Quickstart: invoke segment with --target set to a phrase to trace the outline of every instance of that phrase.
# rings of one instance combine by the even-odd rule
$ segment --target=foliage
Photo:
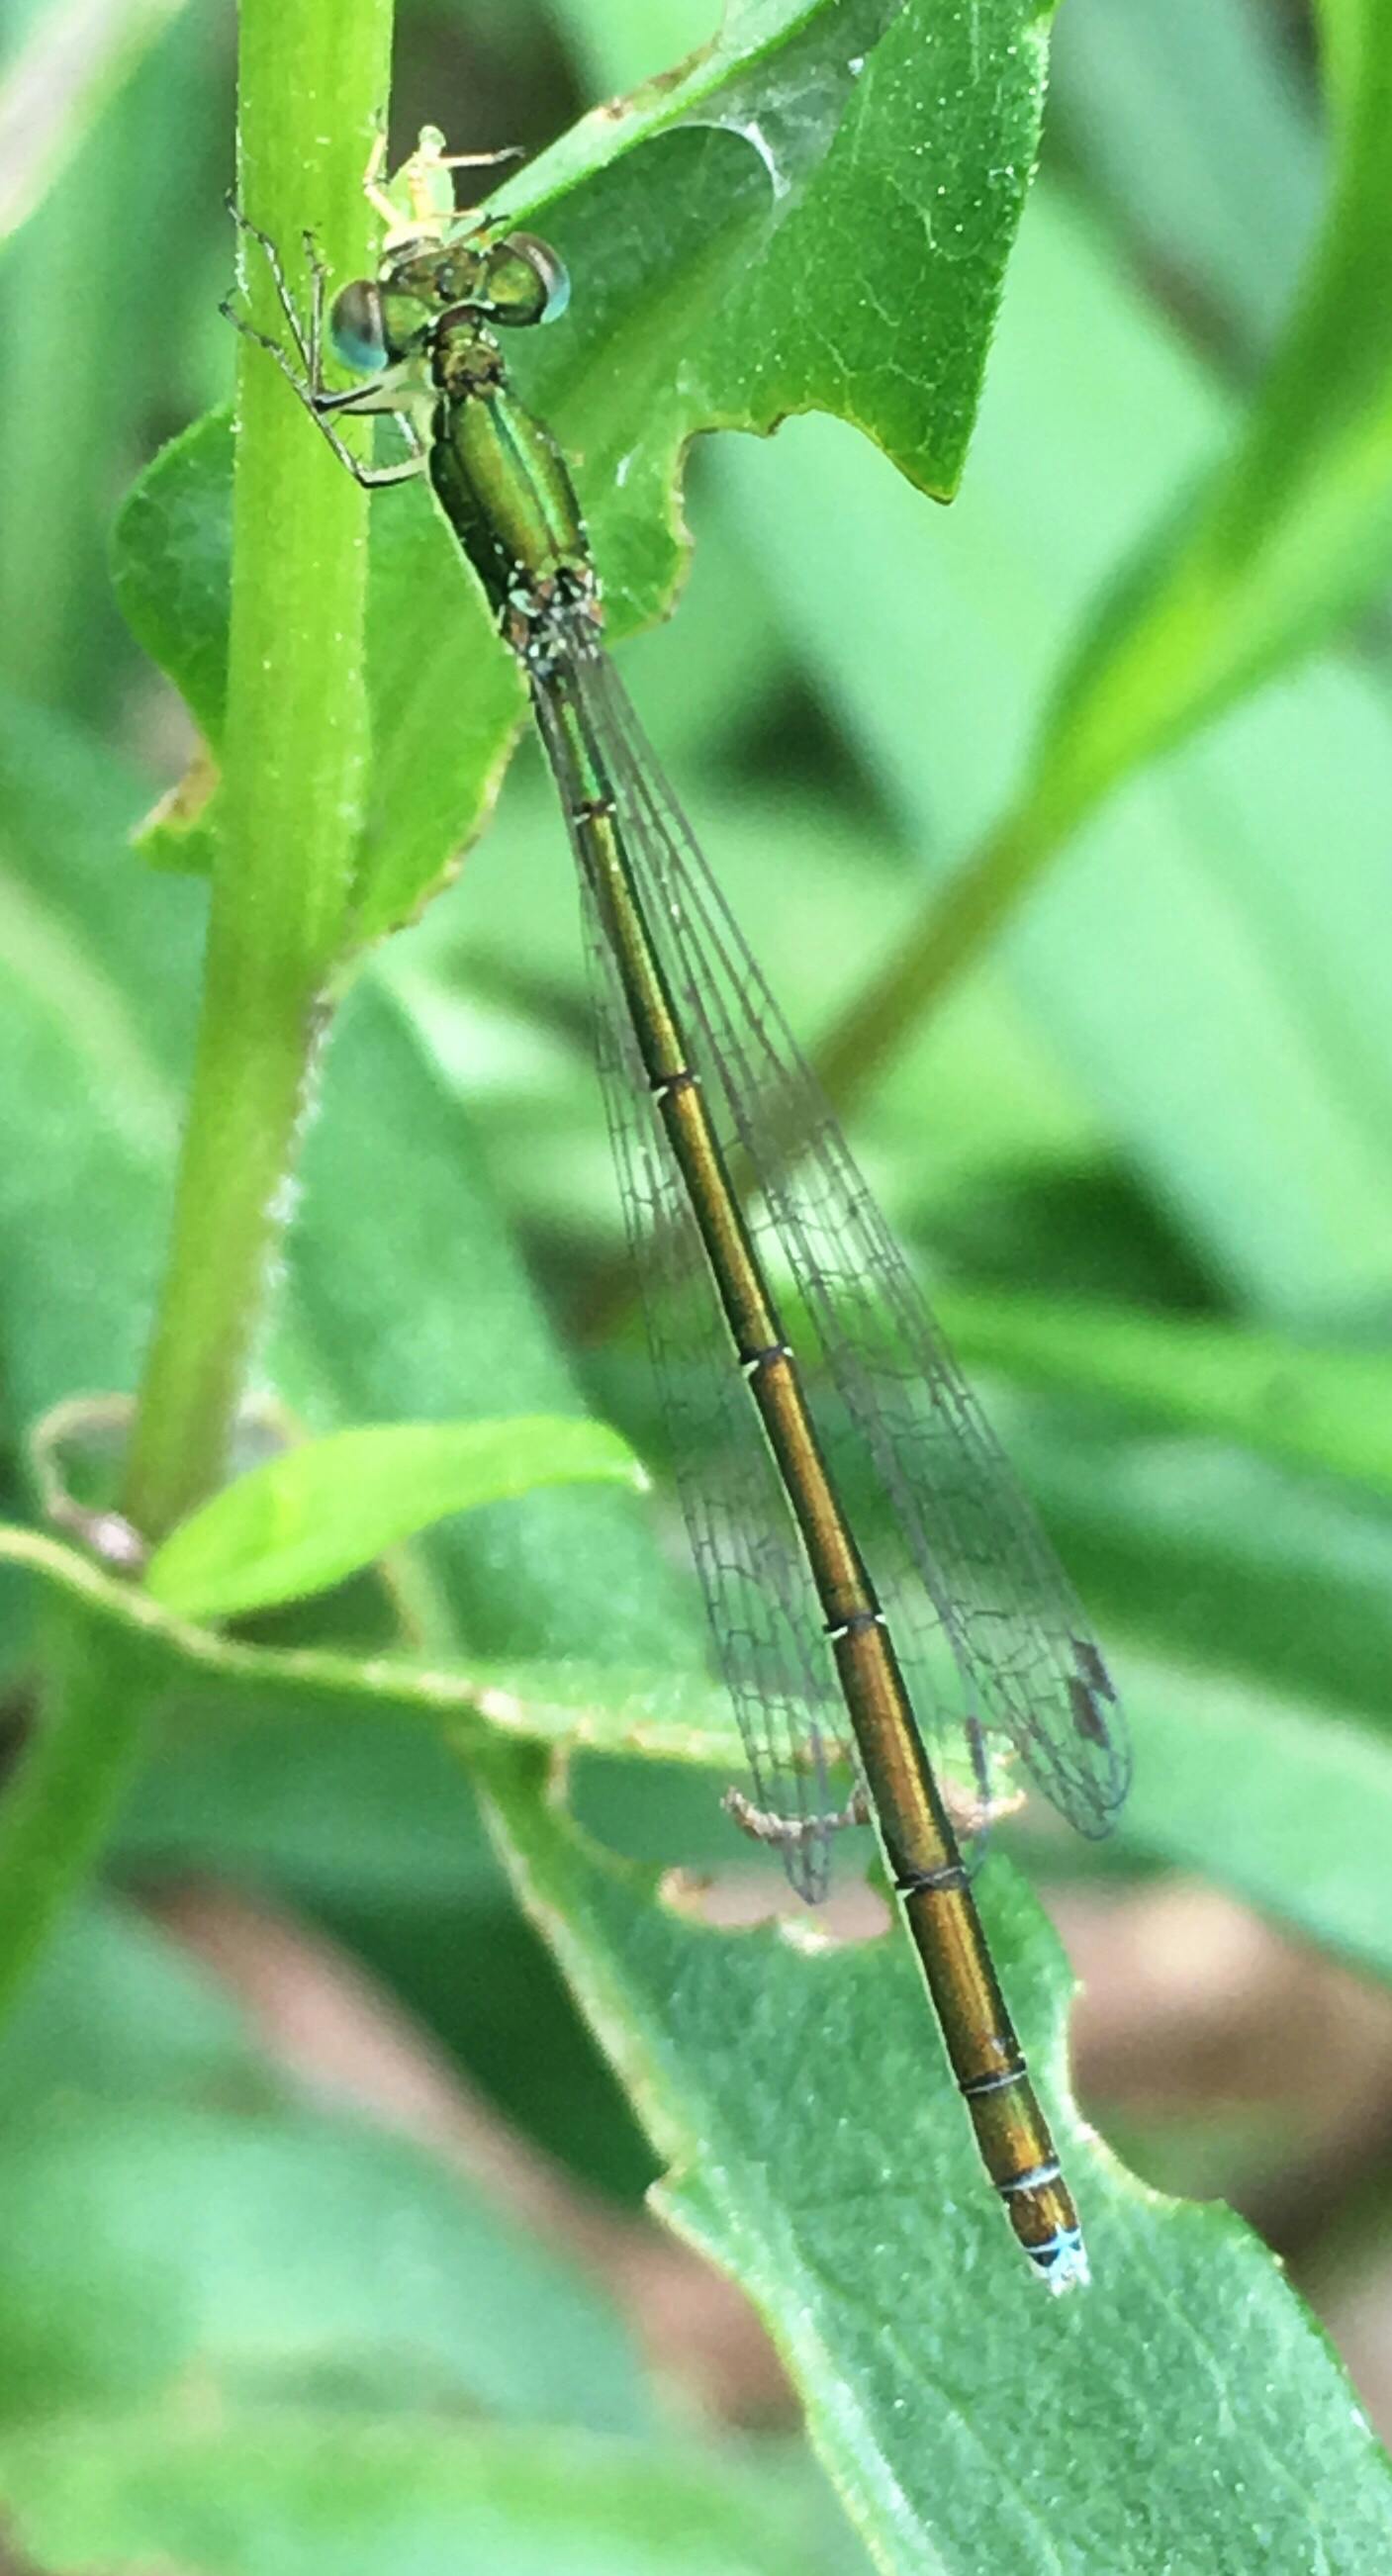
[[[419,492],[367,511],[256,351],[242,350],[233,463],[211,154],[180,157],[170,131],[217,133],[221,73],[192,19],[138,9],[84,81],[55,94],[33,166],[129,175],[132,226],[112,261],[112,188],[68,178],[2,270],[12,361],[10,677],[0,712],[0,1074],[21,1115],[0,1162],[0,1316],[14,1526],[0,1534],[8,1673],[31,1738],[0,1813],[0,2492],[20,2545],[45,2566],[1362,2570],[1386,2555],[1386,2479],[1337,2365],[1269,2254],[1225,2213],[1161,2200],[1110,2156],[1069,2095],[1066,1973],[1041,1910],[1004,1853],[982,1891],[1006,1983],[1084,2205],[1097,2280],[1085,2298],[1048,2303],[1012,2257],[899,1943],[722,1929],[656,1865],[725,1848],[715,1789],[734,1749],[685,1580],[634,1491],[634,1454],[661,1466],[660,1427],[616,1266],[558,827],[534,766],[448,903],[431,903],[491,809],[521,718],[513,671]],[[1266,20],[1226,1],[1177,11],[1169,50],[1143,0],[1073,1],[1051,161],[1017,229],[1038,142],[1047,13],[1023,0],[731,0],[722,31],[560,5],[481,38],[471,89],[551,132],[570,83],[630,95],[578,117],[499,200],[564,252],[572,312],[517,372],[573,456],[605,581],[613,632],[649,625],[687,572],[683,475],[702,542],[673,635],[625,654],[795,1021],[831,1075],[907,1228],[955,1275],[941,1303],[955,1342],[998,1385],[1011,1448],[1118,1648],[1142,1745],[1119,1868],[1168,1860],[1384,1979],[1392,1282],[1382,855],[1367,821],[1392,786],[1389,662],[1374,600],[1389,554],[1392,351],[1384,276],[1392,39],[1374,0],[1325,0],[1330,179],[1279,314],[1270,247],[1238,202],[1254,170],[1314,168],[1313,108]],[[657,2197],[674,2227],[741,2284],[767,2320],[855,2534],[784,2445],[681,2436],[611,2283],[479,2181],[346,2105],[308,2105],[209,1977],[128,1900],[192,1869],[317,1913],[584,2183]],[[359,187],[387,24],[374,9],[245,9],[240,187],[249,211],[292,245],[312,221],[338,275],[370,255]],[[141,1385],[126,1511],[161,1543],[143,1585],[37,1525],[33,1430],[53,1406]],[[153,446],[177,399],[191,426],[135,480],[116,528],[113,577],[139,641],[177,683],[207,746],[124,850],[171,764],[116,744],[136,689],[74,498],[85,458]],[[311,1436],[212,1493],[248,1381]],[[1176,152],[1224,100],[1249,165],[1216,147],[1167,197],[1143,178],[1147,135],[1172,118]],[[164,297],[157,408],[127,268]],[[588,1309],[618,1314],[601,1352],[572,1328]]]

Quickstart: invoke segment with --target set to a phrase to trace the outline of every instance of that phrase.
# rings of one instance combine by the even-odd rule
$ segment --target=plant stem
[[[154,1541],[221,1480],[288,1191],[331,979],[343,964],[368,741],[363,655],[367,568],[364,496],[315,434],[266,353],[240,344],[230,650],[224,763],[202,1013],[168,1264],[137,1412],[122,1508]],[[291,280],[301,277],[300,236],[307,223],[339,276],[369,267],[373,225],[360,185],[374,124],[387,95],[390,0],[245,0],[241,13],[240,192],[245,211],[283,247]],[[266,265],[252,244],[243,279],[247,305],[259,326],[284,336]]]
[[[815,1070],[832,1103],[841,1114],[866,1091],[910,1032],[918,1028],[935,1002],[980,955],[1059,844],[1067,827],[1032,798],[1003,818],[957,870],[931,894],[883,970],[861,991],[818,1049]]]

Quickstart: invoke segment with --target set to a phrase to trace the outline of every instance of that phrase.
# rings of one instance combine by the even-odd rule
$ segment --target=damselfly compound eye
[[[487,276],[489,308],[495,322],[511,325],[528,325],[556,320],[567,308],[570,290],[568,273],[558,254],[547,243],[527,233],[510,234],[490,255]]]
[[[346,367],[358,373],[376,373],[385,366],[388,355],[380,291],[375,281],[364,279],[349,282],[335,297],[330,316],[330,339],[335,354]]]
[[[556,250],[537,237],[526,233],[510,236],[511,247],[520,252],[534,269],[543,291],[544,300],[538,319],[544,323],[556,320],[566,311],[570,298],[570,282],[568,270]]]

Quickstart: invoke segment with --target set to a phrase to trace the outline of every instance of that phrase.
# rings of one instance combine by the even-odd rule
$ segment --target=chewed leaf
[[[1389,2563],[1392,2501],[1386,2463],[1329,2349],[1265,2250],[1228,2211],[1165,2200],[1124,2172],[1069,2104],[1062,2046],[1067,1976],[1055,1942],[1010,1872],[989,1866],[981,1887],[993,1952],[1022,2011],[1095,2249],[1095,2284],[1081,2299],[1044,2302],[1012,2258],[999,2213],[979,2189],[949,2071],[925,2030],[924,1997],[902,1942],[814,1943],[768,1927],[720,1934],[577,1834],[566,1816],[495,1770],[488,1793],[507,1830],[510,1868],[601,2039],[622,2065],[666,2171],[653,2197],[681,2234],[732,2275],[769,2320],[807,2403],[809,2434],[877,2568],[901,2576],[991,2568],[1029,2576],[1147,2576],[1158,2566],[1235,2571],[1262,2565],[1350,2576]],[[1073,2437],[1062,2443],[1046,2418],[1050,2395],[1066,2389]],[[983,2547],[982,2463],[990,2462],[989,2534]]]
[[[643,1486],[643,1471],[625,1443],[606,1425],[586,1420],[542,1416],[456,1423],[413,1423],[361,1427],[306,1443],[236,1479],[186,1520],[156,1552],[146,1573],[147,1590],[167,1608],[196,1619],[242,1614],[313,1594],[364,1568],[386,1549],[452,1513],[519,1496],[540,1486],[581,1481]]]

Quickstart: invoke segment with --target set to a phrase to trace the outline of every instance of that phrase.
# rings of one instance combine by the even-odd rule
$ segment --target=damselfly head
[[[487,252],[485,280],[489,320],[501,325],[525,326],[554,321],[565,311],[569,301],[569,276],[563,262],[551,246],[528,232],[510,233]]]
[[[453,318],[475,317],[481,327],[525,328],[556,319],[569,301],[569,276],[556,251],[535,236],[520,232],[493,239],[483,230],[444,241],[416,239],[388,249],[376,284],[384,314],[386,356],[400,355],[422,327],[448,313]],[[360,318],[372,320],[355,301],[347,317],[350,335]],[[393,297],[415,310],[397,317],[391,310]]]

